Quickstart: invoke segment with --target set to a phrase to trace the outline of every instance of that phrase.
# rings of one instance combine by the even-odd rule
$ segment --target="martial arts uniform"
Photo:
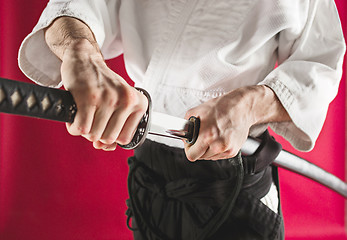
[[[187,110],[215,97],[221,96],[237,88],[250,85],[266,85],[273,90],[291,118],[290,122],[274,123],[268,124],[277,134],[281,135],[299,150],[308,150],[312,149],[324,122],[329,104],[336,95],[342,72],[342,65],[345,46],[337,11],[333,1],[329,0],[280,0],[276,1],[260,0],[222,0],[138,1],[134,0],[116,1],[57,0],[49,2],[33,32],[24,40],[19,53],[19,64],[24,73],[36,83],[55,87],[61,86],[60,71],[60,61],[49,49],[45,42],[43,29],[59,16],[72,16],[85,22],[93,32],[103,54],[106,59],[115,57],[123,53],[128,74],[138,87],[145,89],[150,93],[153,104],[153,110],[182,118]],[[220,181],[239,177],[239,173],[223,178],[227,171],[236,171],[241,162],[235,160],[223,160],[219,162],[207,162],[187,163],[182,151],[183,143],[175,140],[152,136],[142,147],[135,152],[135,157],[130,160],[131,165],[141,161],[145,174],[151,173],[148,179],[143,179],[145,184],[159,177],[168,181],[188,178],[187,174],[192,174],[203,182],[207,179]],[[238,198],[230,199],[226,195],[224,199],[233,202],[233,209],[252,209],[251,214],[245,213],[238,215],[231,210],[226,212],[229,216],[224,216],[222,226],[214,226],[218,228],[233,231],[230,226],[240,226],[234,223],[243,216],[245,226],[262,229],[256,225],[263,218],[269,218],[267,225],[273,224],[261,234],[271,234],[269,230],[281,224],[278,193],[274,184],[275,180],[264,183],[265,191],[258,193],[254,190],[244,191],[245,182],[249,174],[245,174]],[[220,203],[214,210],[204,211],[192,210],[190,217],[196,214],[201,214],[196,223],[197,229],[203,228],[209,213],[213,215],[224,203]],[[186,216],[174,216],[183,205],[170,206],[170,218],[186,222]],[[250,134],[257,137],[264,132],[268,125],[258,125],[251,128]],[[150,225],[154,224],[156,230],[171,234],[175,231],[186,233],[184,229],[167,229],[164,225],[162,229],[154,221]],[[278,226],[275,236],[266,235],[265,239],[275,239],[281,234]],[[270,176],[271,168],[267,167],[265,176]],[[249,205],[240,199],[249,199]],[[186,172],[185,168],[194,170]],[[158,156],[156,152],[164,153]]]

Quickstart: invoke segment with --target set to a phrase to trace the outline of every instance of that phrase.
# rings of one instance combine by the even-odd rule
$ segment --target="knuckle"
[[[219,147],[220,145],[220,150],[221,152],[225,152],[230,150],[230,143],[229,139],[224,138],[223,137],[220,141]]]
[[[141,96],[141,100],[140,98],[137,111],[141,113],[145,113],[147,111],[148,105],[148,101],[147,97],[143,96]]]
[[[130,89],[126,87],[122,87],[124,88],[120,88],[119,93],[119,99],[122,101],[118,101],[118,104],[122,104],[122,107],[126,108],[130,108],[133,104],[136,99],[135,98],[136,96],[134,90]]]
[[[220,139],[213,144],[210,145],[210,149],[213,153],[218,154],[224,153],[229,151],[230,149],[230,145],[228,140],[223,138]]]
[[[187,153],[186,156],[189,161],[195,161],[195,159],[191,154]]]
[[[117,142],[118,143],[122,145],[124,145],[128,144],[132,141],[132,137],[130,136],[124,136],[122,135],[118,137]]]
[[[224,153],[231,158],[236,156],[238,154],[238,150],[233,149],[230,149]]]
[[[94,91],[92,92],[88,92],[87,99],[90,103],[98,104],[97,103],[99,102],[100,98],[100,93],[98,92],[94,92]]]
[[[132,103],[130,99],[126,97],[120,97],[115,101],[114,106],[115,110],[117,108],[125,109],[126,110],[131,108]]]
[[[190,149],[185,149],[186,156],[188,160],[192,162],[196,160],[195,156],[191,153],[192,152],[188,150]]]
[[[77,131],[79,135],[83,135],[88,133],[88,127],[87,126],[83,124],[84,125],[81,125],[77,127]]]
[[[103,137],[99,140],[103,143],[109,145],[114,143],[115,141],[115,139],[111,137]]]
[[[106,148],[102,148],[102,150],[107,152],[112,151],[113,151],[117,148],[115,147],[104,147]]]
[[[67,131],[70,132],[68,133],[74,136],[79,136],[85,134],[87,131],[87,127],[82,125],[83,126],[79,125],[76,125],[72,124],[72,125],[67,127]]]
[[[86,89],[80,90],[72,93],[79,108],[82,107],[89,105],[93,105],[93,106],[97,105],[100,101],[100,97],[103,95],[100,92],[100,91],[94,89],[88,88]]]
[[[103,145],[99,142],[93,142],[93,147],[96,149],[101,149]]]
[[[121,103],[120,98],[115,96],[118,96],[113,92],[109,90],[105,90],[102,95],[102,100],[103,104],[105,104],[108,108],[112,108],[114,109],[118,108]]]
[[[204,135],[204,141],[207,143],[211,143],[215,141],[219,138],[219,131],[217,127],[209,127],[211,128],[207,129],[203,135]]]
[[[116,108],[120,108],[124,109],[129,110],[132,112],[139,112],[144,113],[147,109],[147,98],[141,93],[135,89],[130,87],[124,86],[122,87],[121,87],[117,90],[117,94],[111,94],[108,99],[109,99],[109,104],[114,106]]]
[[[99,146],[95,146],[99,148],[96,149],[102,149],[104,151],[114,151],[116,149],[117,145],[116,143],[108,144],[100,143],[102,144],[95,144]]]
[[[213,153],[220,153],[220,146],[217,144],[212,144],[210,145],[209,146],[209,151]]]
[[[67,128],[68,133],[73,136],[77,136],[80,135],[76,132],[78,131],[76,131],[71,127]]]
[[[100,138],[97,134],[93,133],[89,133],[91,134],[87,134],[86,137],[89,141],[94,142],[98,141]]]
[[[191,117],[191,116],[195,116],[196,115],[195,112],[195,108],[191,109],[190,109],[186,112],[185,117],[185,119],[187,119]]]

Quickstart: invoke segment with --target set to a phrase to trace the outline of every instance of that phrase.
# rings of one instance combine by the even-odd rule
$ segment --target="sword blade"
[[[157,112],[152,112],[151,115],[151,120],[148,134],[178,139],[186,138],[184,137],[188,134],[190,122],[184,119]]]

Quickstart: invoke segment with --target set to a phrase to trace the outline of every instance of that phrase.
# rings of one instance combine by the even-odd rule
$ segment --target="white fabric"
[[[80,19],[90,26],[106,58],[113,58],[123,52],[128,73],[137,86],[147,89],[151,94],[154,110],[183,118],[187,110],[209,99],[246,85],[265,84],[274,90],[293,121],[291,122],[270,124],[271,128],[291,142],[293,146],[300,150],[311,150],[324,122],[328,106],[337,93],[342,71],[341,67],[345,48],[344,41],[337,12],[333,0],[279,0],[275,1],[261,0],[181,0],[177,1],[161,0],[104,0],[50,0],[33,32],[24,40],[19,53],[19,64],[24,73],[36,83],[51,86],[61,86],[60,75],[60,61],[49,50],[44,41],[43,29],[59,16],[72,16]],[[182,146],[180,141],[166,139],[158,137],[153,139],[174,146]],[[266,126],[252,127],[253,135],[263,131]],[[277,60],[279,66],[274,69]]]
[[[260,200],[261,202],[273,211],[273,212],[278,213],[279,201],[279,196],[276,185],[273,183],[272,182],[269,192],[261,199]]]

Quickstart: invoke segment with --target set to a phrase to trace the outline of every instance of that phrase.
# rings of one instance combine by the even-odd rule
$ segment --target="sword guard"
[[[149,130],[150,125],[152,104],[151,98],[148,92],[145,90],[141,88],[136,88],[137,90],[147,97],[148,101],[148,107],[146,112],[143,116],[139,123],[135,133],[132,139],[129,144],[124,145],[118,144],[121,148],[125,149],[130,150],[134,149],[142,144],[145,140]]]
[[[194,116],[192,116],[189,118],[189,122],[192,124],[189,124],[188,131],[186,137],[187,138],[186,141],[187,143],[193,145],[196,141],[198,137],[199,133],[200,125],[200,119]]]

